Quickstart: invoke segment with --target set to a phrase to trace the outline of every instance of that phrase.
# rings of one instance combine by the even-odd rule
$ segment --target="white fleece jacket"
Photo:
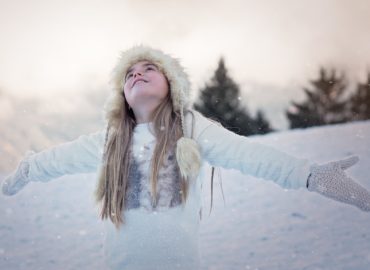
[[[133,140],[133,161],[135,165],[130,173],[129,186],[125,214],[126,224],[117,232],[112,222],[106,222],[107,232],[105,242],[106,263],[112,269],[197,269],[199,265],[198,232],[200,218],[201,200],[201,185],[204,177],[205,167],[203,162],[199,176],[190,186],[188,200],[185,206],[179,204],[179,196],[178,173],[173,165],[173,155],[167,156],[165,167],[159,173],[158,185],[159,203],[155,208],[150,203],[148,174],[151,155],[155,144],[155,139],[145,123],[135,126]],[[185,117],[187,130],[191,131],[192,121],[194,121],[193,137],[200,147],[202,159],[213,166],[239,170],[243,173],[268,180],[273,181],[284,188],[291,189],[305,188],[311,163],[306,159],[299,159],[265,145],[252,141],[247,137],[236,135],[193,110],[194,119],[189,112]],[[105,134],[105,129],[95,133],[84,135],[73,141],[56,146],[35,154],[30,162],[29,178],[35,181],[47,181],[65,174],[85,173],[98,171],[101,163]]]

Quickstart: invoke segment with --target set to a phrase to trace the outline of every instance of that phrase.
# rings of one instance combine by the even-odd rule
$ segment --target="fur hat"
[[[172,57],[157,49],[141,45],[139,45],[122,52],[112,73],[111,83],[113,84],[113,92],[107,100],[104,107],[105,117],[108,122],[108,126],[111,125],[117,127],[121,117],[120,110],[124,104],[123,96],[124,78],[129,68],[137,62],[145,60],[155,64],[166,77],[170,85],[171,97],[174,110],[180,113],[181,123],[184,136],[177,141],[176,148],[176,156],[181,175],[186,178],[198,175],[201,161],[199,149],[197,144],[188,134],[186,127],[184,116],[184,110],[189,107],[190,85],[188,77],[178,59]]]

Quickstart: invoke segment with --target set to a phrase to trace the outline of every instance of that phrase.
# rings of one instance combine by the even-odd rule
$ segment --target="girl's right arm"
[[[47,181],[66,174],[87,173],[96,171],[102,157],[105,134],[105,129],[100,131],[86,135],[82,135],[72,141],[58,145],[42,151],[31,156],[29,160],[30,167],[28,176],[31,181]]]
[[[105,138],[105,129],[104,129],[97,132],[86,135],[81,135],[75,140],[48,148],[38,153],[28,152],[24,158],[20,162],[16,170],[3,181],[2,186],[2,190],[5,195],[14,195],[30,181],[39,181],[46,182],[54,178],[56,178],[66,174],[87,173],[96,171],[101,161],[102,157]]]

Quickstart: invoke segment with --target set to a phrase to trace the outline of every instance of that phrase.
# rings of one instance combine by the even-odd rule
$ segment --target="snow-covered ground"
[[[233,170],[221,170],[222,185],[225,197],[225,206],[223,201],[218,178],[214,181],[214,201],[212,213],[208,216],[210,201],[210,186],[205,186],[203,199],[205,204],[200,235],[203,269],[260,269],[337,269],[370,270],[370,213],[361,212],[357,208],[333,201],[303,189],[297,190],[285,190],[271,182],[245,175]],[[98,208],[94,205],[93,194],[96,176],[92,173],[70,176],[65,176],[48,183],[32,183],[14,197],[0,196],[0,269],[12,270],[17,269],[37,270],[46,269],[104,269],[103,260],[103,239],[104,229],[103,222],[98,219]],[[298,157],[308,158],[317,163],[322,163],[340,159],[353,155],[358,155],[361,161],[347,170],[347,174],[370,190],[370,121],[360,122],[276,133],[250,138],[275,147]]]

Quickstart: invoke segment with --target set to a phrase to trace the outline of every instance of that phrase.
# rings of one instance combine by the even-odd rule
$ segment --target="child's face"
[[[169,87],[165,75],[159,70],[157,66],[148,61],[140,61],[135,64],[129,68],[127,73],[124,79],[124,91],[125,97],[127,102],[133,110],[141,110],[146,109],[153,110],[164,100],[167,95],[169,91]]]

